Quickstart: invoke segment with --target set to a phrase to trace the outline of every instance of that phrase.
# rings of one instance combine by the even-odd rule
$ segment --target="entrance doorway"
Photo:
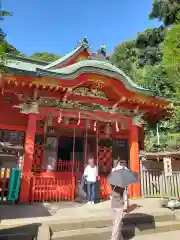
[[[115,167],[115,163],[118,158],[120,159],[121,164],[127,167],[129,167],[129,147],[128,140],[126,139],[113,139],[112,144],[112,166]]]
[[[64,161],[72,161],[73,155],[73,137],[70,137],[62,136],[59,138],[58,151],[58,159]],[[83,155],[83,139],[82,137],[79,137],[75,138],[75,150],[74,148],[75,160],[78,161],[82,161]]]

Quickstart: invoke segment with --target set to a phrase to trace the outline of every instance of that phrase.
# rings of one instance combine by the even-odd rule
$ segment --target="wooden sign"
[[[164,159],[163,157],[164,167],[165,176],[168,177],[172,176],[172,165],[171,158],[165,157]]]

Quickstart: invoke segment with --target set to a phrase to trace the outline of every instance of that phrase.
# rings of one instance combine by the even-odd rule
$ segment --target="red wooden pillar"
[[[140,169],[139,152],[138,135],[138,127],[134,125],[132,125],[130,129],[129,143],[130,147],[130,169],[135,172],[140,176]],[[132,185],[130,189],[130,193],[131,197],[140,197],[141,193],[140,186],[140,180],[139,178],[139,183],[135,184]]]
[[[25,147],[24,159],[24,163],[22,173],[21,185],[20,189],[19,202],[28,202],[29,200],[30,188],[30,184],[32,173],[33,156],[34,152],[34,145],[36,129],[36,121],[37,115],[35,114],[29,114],[28,118],[28,122],[26,130]]]

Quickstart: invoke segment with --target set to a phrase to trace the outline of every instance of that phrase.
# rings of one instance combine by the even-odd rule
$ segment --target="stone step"
[[[179,239],[180,233],[180,231],[169,231],[171,232],[159,233],[151,234],[147,235],[143,236],[145,235],[136,236],[130,239],[133,240],[153,240],[151,239],[156,240],[163,240],[176,239],[174,240]]]
[[[65,220],[57,221],[59,220],[54,221],[50,221],[48,224],[51,229],[52,232],[56,232],[63,231],[80,229],[89,228],[102,228],[111,226],[112,222],[112,217],[110,216],[98,216],[100,217],[82,218],[78,220]],[[172,211],[168,213],[155,213],[151,215],[139,213],[136,213],[128,214],[124,217],[123,222],[124,225],[149,223],[153,224],[158,222],[173,221],[175,220],[175,216]]]
[[[150,223],[148,223],[133,225],[123,226],[123,234],[125,238],[131,238],[135,236],[146,235],[174,231],[180,230],[180,222],[178,221],[171,221],[169,222],[158,222],[158,223],[154,225]],[[105,240],[110,238],[111,234],[111,227],[104,227],[102,228],[89,228],[79,229],[68,231],[66,231],[54,232],[52,236],[52,240],[85,240],[83,239],[90,240]]]
[[[10,226],[0,230],[0,240],[30,240],[34,239],[39,240],[50,240],[50,229],[48,226],[44,225],[31,224],[31,225],[11,227]]]

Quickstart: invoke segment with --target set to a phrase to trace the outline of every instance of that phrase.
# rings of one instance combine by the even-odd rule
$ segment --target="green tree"
[[[179,96],[179,101],[180,99],[180,80],[179,82],[180,76],[180,23],[176,25],[175,25],[170,29],[168,30],[164,43],[164,52],[163,61],[169,76],[170,79],[171,77],[171,81],[174,81],[174,84],[178,87],[176,88],[177,92],[177,96]]]
[[[157,19],[163,22],[165,26],[168,26],[175,23],[177,19],[177,17],[180,11],[180,0],[154,0],[153,2],[151,14],[150,12],[149,17],[151,19]]]
[[[55,61],[61,57],[57,55],[52,53],[44,52],[36,52],[34,53],[29,57],[36,60],[39,60],[47,62],[51,62]]]
[[[8,53],[12,55],[22,55],[18,50],[11,45],[9,44],[8,43],[5,38],[6,38],[6,34],[4,32],[2,28],[0,28],[0,71],[3,72],[5,71],[5,66],[4,62],[5,64],[6,54]],[[5,11],[1,10],[0,13],[0,21],[4,20],[4,18],[8,16],[12,16],[12,13]]]
[[[5,39],[6,35],[2,29],[0,27],[0,72],[4,72],[5,70],[5,65],[4,67],[5,59],[5,55],[8,45]],[[6,11],[0,10],[0,21],[4,20],[4,17],[9,16],[12,14]]]
[[[143,87],[149,89],[153,91],[156,95],[165,97],[169,98],[172,97],[173,93],[175,93],[175,87],[173,83],[169,78],[167,73],[165,67],[161,65],[151,66],[153,65],[147,65],[142,69],[140,78],[141,84]]]
[[[141,72],[136,68],[142,68],[146,65],[155,65],[159,64],[162,60],[163,56],[163,43],[165,35],[166,29],[162,26],[158,27],[160,28],[149,29],[145,30],[145,31],[138,34],[135,40],[124,42],[115,48],[115,50],[111,58],[112,63],[114,64],[135,80],[137,80],[137,72]]]
[[[111,57],[111,62],[121,69],[125,73],[132,78],[135,65],[136,60],[136,56],[135,41],[127,41],[129,42],[124,42],[119,45],[116,47],[114,52]]]
[[[163,55],[163,43],[165,35],[166,29],[162,26],[158,27],[160,28],[149,29],[145,30],[145,31],[138,34],[136,40],[135,39],[135,44],[137,56],[137,65],[138,67],[142,67],[146,65],[153,65],[158,64],[161,62]]]

